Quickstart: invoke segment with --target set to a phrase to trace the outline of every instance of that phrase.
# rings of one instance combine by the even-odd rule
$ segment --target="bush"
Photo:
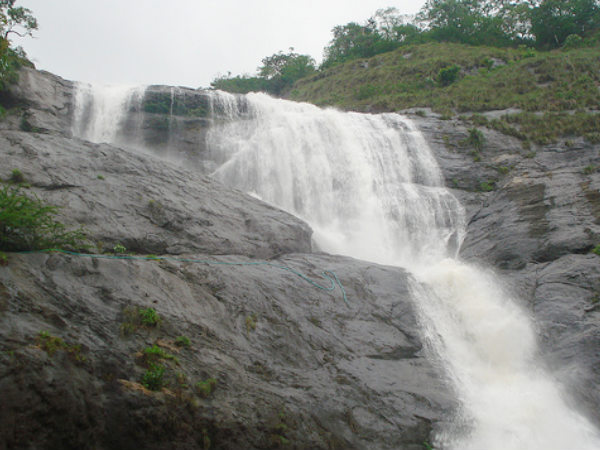
[[[0,250],[9,251],[18,251],[37,250],[53,248],[80,247],[85,239],[85,233],[81,228],[73,231],[68,231],[62,223],[55,220],[59,207],[46,205],[34,195],[30,196],[22,192],[21,188],[4,184],[0,190]]]
[[[151,364],[147,371],[143,375],[141,380],[141,384],[148,389],[154,391],[158,391],[165,385],[164,378],[165,367],[159,364]]]
[[[451,84],[457,80],[460,69],[459,65],[453,64],[453,65],[441,69],[438,74],[438,80],[442,86],[447,86]]]
[[[482,149],[485,143],[485,138],[482,132],[476,128],[472,128],[468,130],[469,132],[469,136],[467,140],[468,144],[469,144],[478,150]]]
[[[583,38],[580,36],[576,34],[570,34],[566,39],[564,43],[563,48],[567,49],[572,48],[576,48],[581,46],[583,42]]]

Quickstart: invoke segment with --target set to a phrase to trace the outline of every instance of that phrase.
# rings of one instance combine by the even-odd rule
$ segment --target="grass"
[[[185,336],[180,336],[175,339],[175,345],[179,347],[189,348],[191,346],[191,342],[189,338]]]
[[[78,344],[67,344],[62,338],[51,335],[48,331],[41,331],[36,338],[36,344],[50,356],[54,356],[59,351],[65,351],[75,362],[83,362],[86,360],[85,356],[81,354],[81,346]]]
[[[176,363],[178,362],[177,358],[173,355],[168,353],[163,349],[155,344],[151,347],[148,347],[143,350],[144,360],[147,363],[155,363],[161,360],[171,360]]]
[[[367,68],[362,59],[335,66],[321,73],[298,81],[289,95],[292,100],[307,101],[323,106],[335,106],[345,109],[363,111],[396,111],[411,108],[430,108],[447,119],[460,114],[498,110],[517,109],[521,111],[488,121],[483,115],[472,116],[477,126],[485,125],[524,140],[543,144],[556,141],[562,136],[582,136],[590,142],[600,142],[600,61],[598,43],[595,47],[539,52],[527,48],[513,49],[509,48],[479,47],[448,43],[429,43],[404,47],[371,58]],[[491,61],[499,62],[496,67],[492,67]]]
[[[136,332],[140,328],[150,329],[159,327],[162,321],[160,316],[154,308],[148,308],[128,307],[123,310],[123,320],[120,327],[122,335],[128,336]]]
[[[200,381],[195,384],[195,388],[199,395],[205,398],[209,397],[213,393],[218,381],[214,378],[209,378],[206,380]]]

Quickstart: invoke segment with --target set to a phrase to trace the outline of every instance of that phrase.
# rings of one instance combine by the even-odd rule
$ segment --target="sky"
[[[39,29],[34,34],[34,38],[13,38],[13,43],[21,45],[38,69],[49,71],[70,80],[111,84],[161,84],[191,87],[208,87],[214,78],[229,73],[254,75],[263,58],[281,50],[287,52],[291,46],[298,53],[311,55],[318,62],[322,60],[323,49],[330,41],[332,27],[354,21],[362,24],[380,8],[395,7],[402,13],[411,14],[417,13],[426,0],[138,0],[17,0],[17,6],[28,7],[39,21]]]

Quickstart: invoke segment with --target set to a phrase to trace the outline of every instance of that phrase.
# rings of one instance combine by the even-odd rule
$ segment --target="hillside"
[[[542,52],[527,48],[512,49],[445,43],[428,43],[408,46],[367,59],[357,60],[338,65],[298,81],[288,96],[293,100],[310,102],[322,106],[333,106],[348,110],[376,112],[429,108],[444,119],[458,116],[466,122],[479,126],[486,126],[519,138],[526,147],[530,143],[547,144],[563,138],[582,136],[591,143],[600,142],[600,71],[599,46]],[[416,110],[417,115],[426,112]],[[491,115],[483,113],[497,111]]]

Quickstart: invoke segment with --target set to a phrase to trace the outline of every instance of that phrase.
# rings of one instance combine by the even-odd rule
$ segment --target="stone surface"
[[[408,291],[408,276],[402,269],[379,266],[343,257],[311,253],[310,227],[296,218],[240,192],[230,190],[188,167],[135,151],[70,138],[69,83],[46,74],[29,72],[15,89],[13,109],[0,131],[0,177],[7,179],[12,169],[21,169],[29,186],[25,191],[61,208],[60,217],[67,225],[83,225],[90,234],[91,249],[103,258],[57,254],[9,254],[7,266],[0,266],[0,449],[27,448],[80,449],[365,449],[421,449],[436,427],[442,427],[456,405],[436,360],[428,355],[419,333],[419,319]],[[176,358],[154,361],[165,366],[163,389],[150,391],[140,384],[151,365],[143,350],[154,345]],[[320,277],[323,270],[335,271],[347,294],[347,306],[339,286],[332,292],[317,288],[297,272],[328,288],[330,282]],[[112,248],[120,243],[137,257],[154,254],[143,260],[113,259]],[[153,308],[161,318],[159,326],[143,325],[140,313]],[[180,335],[190,338],[190,347],[178,347],[175,341]],[[21,127],[20,118],[26,113],[32,127]],[[212,393],[205,390],[210,378],[216,379]],[[54,91],[61,98],[44,102]]]
[[[38,448],[49,441],[53,448],[209,448],[238,449],[292,448],[305,449],[419,449],[455,406],[435,361],[424,352],[403,271],[339,257],[310,253],[310,229],[299,220],[239,192],[232,191],[197,173],[203,168],[179,165],[136,152],[70,139],[73,85],[52,75],[27,70],[9,100],[13,108],[0,126],[0,176],[6,178],[13,168],[19,168],[39,196],[62,207],[66,223],[83,223],[105,251],[120,242],[134,252],[226,261],[253,261],[257,258],[292,267],[315,278],[324,269],[335,270],[348,293],[349,308],[339,295],[321,291],[289,272],[266,266],[225,266],[169,261],[132,261],[96,260],[58,255],[11,255],[8,267],[0,267],[0,297],[1,373],[0,448]],[[480,126],[486,141],[480,150],[468,143],[469,125],[428,115],[412,116],[437,156],[447,183],[467,209],[468,226],[461,257],[495,269],[536,321],[543,360],[557,379],[564,382],[576,405],[599,426],[600,344],[600,257],[590,252],[600,241],[600,147],[575,138],[553,145],[524,149],[518,140]],[[169,112],[168,128],[163,127],[165,112],[140,109],[131,113],[156,154],[182,157],[203,150],[203,131],[209,122],[200,91],[153,86],[147,99],[163,105],[166,98],[185,98],[176,115]],[[155,342],[177,355],[180,364],[168,363],[169,388],[158,393],[144,390],[138,384],[145,370],[139,351]],[[139,327],[129,337],[122,334],[129,308],[155,308],[165,320],[159,329]],[[45,330],[73,345],[80,342],[85,362],[74,360],[73,352],[62,350],[51,356],[41,349],[38,333]],[[190,386],[211,376],[217,379],[216,391],[206,399]],[[191,337],[191,349],[173,349],[172,342],[179,334]]]
[[[262,203],[245,194],[233,191],[195,172],[157,158],[102,144],[93,144],[52,134],[28,133],[17,131],[4,131],[0,136],[0,145],[4,149],[0,156],[0,177],[8,180],[12,169],[19,169],[36,194],[53,205],[61,206],[65,223],[81,224],[89,231],[91,242],[101,250],[109,250],[119,243],[134,252],[145,253],[175,254],[195,252],[218,254],[242,254],[254,257],[265,258],[288,252],[305,252],[311,249],[310,236],[312,232],[307,225],[289,214]]]
[[[576,408],[583,410],[598,426],[600,422],[598,387],[600,383],[600,274],[600,257],[590,252],[600,241],[600,147],[576,138],[546,146],[523,149],[518,140],[481,127],[486,141],[477,161],[473,161],[473,150],[464,142],[468,135],[467,127],[456,122],[415,117],[437,156],[449,186],[455,186],[455,193],[468,208],[468,229],[460,254],[464,259],[498,269],[500,275],[531,313],[539,332],[542,356],[555,377],[560,380],[575,400]],[[490,192],[478,192],[477,187],[481,180],[495,181],[495,189]],[[509,171],[499,171],[498,167],[507,167]]]

